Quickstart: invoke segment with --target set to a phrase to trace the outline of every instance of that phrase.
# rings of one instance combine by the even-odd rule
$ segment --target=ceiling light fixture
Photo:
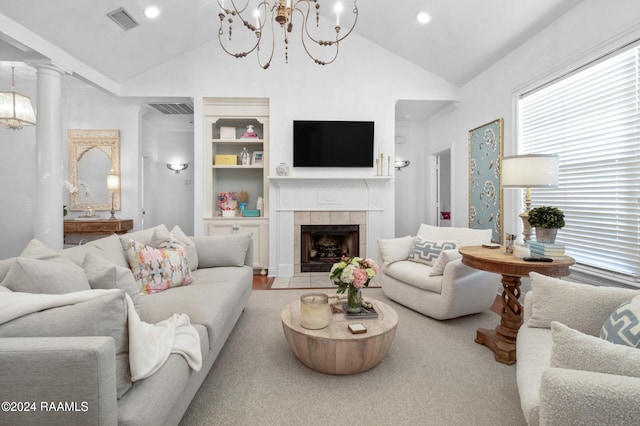
[[[418,22],[422,24],[426,24],[430,22],[431,20],[431,16],[426,12],[420,12],[419,14],[418,12],[417,18]]]
[[[187,169],[188,165],[188,164],[171,163],[167,163],[167,168],[173,171],[177,174],[186,169]]]
[[[149,19],[154,19],[158,17],[160,13],[159,7],[152,5],[147,7],[144,10],[144,15]]]
[[[26,125],[33,125],[37,122],[35,112],[29,97],[23,95],[15,91],[14,67],[11,67],[11,90],[7,92],[0,92],[0,123],[5,124],[7,128],[14,130],[22,129]]]
[[[219,16],[220,26],[218,33],[220,45],[226,53],[237,58],[242,58],[256,51],[259,65],[264,69],[269,68],[274,52],[276,35],[274,22],[278,24],[283,32],[285,44],[285,60],[288,64],[289,42],[289,34],[293,31],[295,21],[299,27],[302,44],[308,56],[320,65],[331,64],[337,58],[339,51],[339,43],[349,35],[355,27],[358,16],[357,0],[353,0],[353,22],[347,32],[341,34],[342,28],[340,24],[343,5],[338,1],[334,7],[333,12],[335,16],[335,26],[320,29],[320,0],[249,0],[240,8],[235,5],[238,0],[229,0],[225,6],[225,0],[217,0],[220,10]],[[248,50],[233,53],[225,44],[231,44],[232,38],[234,18],[238,17],[242,26],[255,35],[255,42],[251,42]],[[320,59],[309,50],[311,45],[315,51],[317,46],[332,49],[333,56],[329,55],[328,59]],[[327,35],[335,33],[335,39],[327,40],[320,39],[315,33],[324,30]],[[261,50],[267,52],[266,61],[261,57]],[[311,29],[313,20],[315,23],[315,29]],[[270,28],[270,37],[265,34]],[[311,18],[309,23],[310,15],[315,15],[315,19]]]

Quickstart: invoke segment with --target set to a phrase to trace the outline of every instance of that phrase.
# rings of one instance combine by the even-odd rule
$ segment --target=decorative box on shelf
[[[220,139],[236,139],[236,128],[234,127],[230,127],[222,126],[224,127],[220,127]]]
[[[237,155],[215,155],[214,160],[214,165],[237,165]]]

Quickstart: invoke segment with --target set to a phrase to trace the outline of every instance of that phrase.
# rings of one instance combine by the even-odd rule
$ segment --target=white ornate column
[[[61,112],[62,76],[64,72],[53,65],[37,64],[37,113],[36,136],[36,200],[35,223],[35,238],[41,241],[53,249],[60,249],[63,245],[63,154],[67,152],[63,145]]]

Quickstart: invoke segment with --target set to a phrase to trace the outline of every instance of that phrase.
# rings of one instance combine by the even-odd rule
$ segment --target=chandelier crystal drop
[[[36,121],[36,116],[30,98],[15,91],[14,67],[12,67],[11,82],[11,91],[0,92],[0,124],[4,124],[8,128],[14,130],[22,129],[26,125],[34,125]]]
[[[283,37],[285,62],[288,63],[289,53],[289,36],[293,33],[294,27],[299,31],[302,45],[306,53],[316,64],[325,65],[333,63],[338,56],[340,43],[352,32],[357,22],[358,15],[357,0],[353,0],[352,16],[347,17],[343,16],[344,10],[342,3],[338,0],[333,9],[327,13],[327,20],[335,24],[332,28],[321,22],[320,15],[321,6],[319,0],[217,0],[220,9],[219,16],[220,24],[218,36],[221,47],[228,54],[236,58],[244,58],[255,51],[260,67],[268,69],[274,56],[275,41],[281,29]],[[239,36],[235,34],[243,29],[245,34],[254,34],[247,39],[240,35],[241,41],[247,45],[246,50],[236,50],[231,47]],[[348,30],[344,32],[340,22],[350,22]],[[322,52],[321,56],[316,54]]]

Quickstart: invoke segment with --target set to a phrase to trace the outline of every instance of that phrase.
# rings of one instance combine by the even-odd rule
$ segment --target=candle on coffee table
[[[301,296],[300,303],[300,325],[307,329],[321,329],[328,326],[330,313],[328,302],[328,297],[326,294],[318,293],[309,293]]]

